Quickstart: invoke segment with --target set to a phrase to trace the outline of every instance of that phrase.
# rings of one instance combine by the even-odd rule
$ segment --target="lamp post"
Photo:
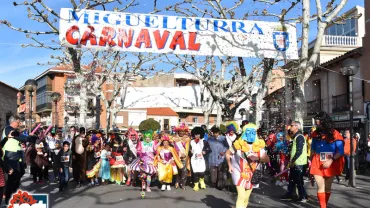
[[[77,126],[77,113],[78,111],[76,105],[74,108],[74,112],[73,110],[74,114],[75,126]]]
[[[97,129],[97,131],[100,127],[100,117],[101,111],[100,113],[101,108],[100,101],[101,96],[99,95],[97,96],[96,97],[96,103],[95,107],[96,115],[96,124],[95,129]]]
[[[29,132],[31,132],[32,126],[32,117],[33,111],[32,112],[33,108],[32,107],[33,92],[36,91],[37,87],[37,83],[36,80],[32,79],[30,79],[25,82],[25,88],[29,93],[30,106],[29,111]]]
[[[61,94],[58,92],[54,92],[51,94],[51,98],[55,105],[55,116],[54,131],[55,135],[57,133],[58,123],[58,113],[57,104],[60,100],[61,98]]]
[[[354,152],[353,145],[353,139],[352,139],[354,134],[353,125],[353,76],[358,72],[360,68],[360,64],[359,63],[356,59],[350,58],[343,61],[341,67],[341,71],[343,75],[348,76],[349,82],[349,94],[350,114],[350,165],[350,176],[348,185],[352,187],[356,187],[355,177],[354,164],[354,159],[353,150]]]

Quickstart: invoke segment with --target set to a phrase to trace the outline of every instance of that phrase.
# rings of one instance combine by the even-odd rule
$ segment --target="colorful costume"
[[[111,155],[114,160],[113,164],[110,164],[110,170],[111,182],[115,182],[118,185],[122,185],[126,180],[124,173],[124,169],[126,168],[126,164],[123,155],[124,152],[122,144],[122,139],[117,135],[115,135],[113,140],[114,142],[112,145],[112,150]]]
[[[285,167],[286,167],[289,161],[289,147],[289,143],[286,141],[284,133],[280,132],[277,135],[277,142],[275,145],[274,152],[277,156],[278,161],[280,166],[280,172],[281,172],[285,171]],[[285,186],[288,180],[288,172],[284,172],[286,173],[282,173],[279,177],[279,181],[277,181],[277,185],[283,186],[284,184]]]
[[[329,185],[327,184],[332,182],[332,178],[335,176],[341,175],[344,167],[344,143],[342,135],[338,131],[333,128],[333,123],[331,117],[325,112],[319,112],[315,117],[316,123],[317,125],[314,130],[311,134],[312,139],[311,148],[311,153],[312,157],[310,173],[318,178],[322,179],[324,180],[317,181],[318,189],[317,195],[319,202],[321,208],[326,208],[331,195],[331,184]],[[326,167],[330,162],[330,166],[324,169],[324,163],[326,163]],[[324,188],[326,192],[318,192]]]
[[[156,150],[157,146],[156,146],[154,141],[152,141],[153,136],[153,132],[148,132],[144,133],[144,139],[143,141],[139,141],[137,147],[137,155],[138,157],[134,160],[130,166],[130,170],[138,172],[141,176],[142,180],[142,187],[144,190],[145,186],[145,179],[146,181],[146,188],[149,193],[150,191],[150,185],[152,176],[157,173],[157,169],[154,165],[154,159],[156,152]],[[145,139],[150,138],[149,142]]]
[[[232,154],[231,161],[231,165],[233,170],[232,177],[234,184],[237,188],[238,196],[236,204],[236,208],[244,208],[248,206],[249,198],[252,191],[253,185],[251,182],[252,176],[258,165],[258,163],[254,161],[247,159],[249,155],[260,157],[266,153],[264,149],[265,147],[265,143],[262,139],[258,139],[256,131],[256,125],[249,123],[243,127],[243,132],[240,139],[236,140],[230,150]]]
[[[188,175],[189,177],[190,171],[190,161],[189,157],[190,141],[191,139],[187,136],[188,130],[189,132],[188,127],[184,124],[183,124],[176,128],[175,127],[175,132],[177,132],[177,135],[173,137],[174,145],[175,148],[180,159],[182,164],[182,168],[178,167],[179,168],[178,172],[179,172],[176,179],[176,187],[177,189],[180,185],[184,190],[185,188]],[[184,135],[180,137],[178,134],[180,132],[184,133]]]
[[[311,134],[312,139],[311,150],[314,154],[312,159],[311,166],[310,174],[315,175],[319,175],[325,177],[331,177],[339,175],[343,172],[344,164],[344,160],[343,156],[344,152],[344,141],[342,135],[336,130],[334,130],[333,134],[333,138],[330,142],[326,140],[326,134],[322,133],[321,134],[315,131]],[[329,168],[323,168],[322,166],[325,161],[334,156],[338,152],[340,153],[341,157],[334,161]]]
[[[154,167],[153,163],[154,159],[156,146],[155,145],[154,141],[147,142],[145,141],[139,141],[140,145],[138,145],[139,149],[137,150],[138,158],[133,161],[131,165],[131,170],[140,172],[142,171],[146,173],[151,175],[157,172],[156,167]],[[142,161],[143,163],[140,162]]]
[[[190,142],[191,160],[191,165],[194,177],[194,186],[193,190],[196,191],[200,190],[199,189],[199,182],[200,184],[200,188],[202,189],[206,189],[206,186],[204,182],[204,178],[206,169],[206,162],[204,157],[210,153],[212,152],[208,143],[208,142],[204,141],[203,137],[204,135],[204,129],[200,127],[196,127],[192,130],[191,134],[194,139]],[[197,135],[201,135],[198,138]]]
[[[162,146],[158,148],[157,152],[158,152],[155,159],[154,165],[158,167],[158,175],[159,181],[164,185],[162,186],[168,185],[172,183],[172,180],[173,176],[178,174],[178,172],[177,165],[180,169],[184,167],[180,160],[175,149],[170,146],[166,147]],[[169,141],[169,139],[167,136],[163,136],[163,141]],[[164,190],[163,186],[162,188]]]
[[[111,156],[111,152],[104,149],[101,153],[101,166],[99,172],[99,176],[102,178],[103,182],[107,180],[110,180],[111,176],[110,174],[110,170],[109,157]]]
[[[235,134],[239,131],[239,127],[238,125],[235,121],[231,121],[226,124],[227,133],[226,131],[226,140],[228,144],[229,147],[231,147],[233,143],[236,139],[237,135]]]
[[[99,142],[100,142],[99,138],[95,135],[92,135],[91,137],[91,141],[90,145],[86,148],[87,156],[87,165],[88,163],[87,170],[86,174],[89,179],[96,178],[95,182],[97,186],[98,185],[98,181],[97,179],[101,164],[100,157],[101,146],[100,146]]]

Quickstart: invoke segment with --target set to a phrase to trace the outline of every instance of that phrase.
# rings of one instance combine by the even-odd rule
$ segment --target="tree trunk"
[[[109,105],[106,109],[107,118],[106,131],[108,133],[110,129],[111,123],[111,112],[110,107]]]
[[[217,105],[217,112],[216,127],[217,127],[219,128],[221,124],[222,120],[222,109],[220,104],[219,103],[215,104]]]
[[[306,113],[306,100],[304,94],[304,84],[301,84],[295,83],[294,96],[294,100],[293,104],[294,106],[290,106],[292,109],[292,107],[295,109],[294,112],[294,118],[292,118],[292,120],[300,122],[303,128],[304,115],[305,117]]]
[[[209,121],[210,112],[208,111],[204,111],[203,115],[204,113],[204,123],[207,127],[208,129],[209,125],[210,122]]]
[[[80,127],[86,127],[87,111],[87,105],[88,101],[87,94],[87,86],[86,84],[82,82],[80,85],[80,96],[79,111],[80,115],[79,122]]]
[[[256,104],[254,114],[255,114],[254,116],[254,120],[255,118],[254,122],[258,128],[260,125],[260,123],[262,119],[261,113],[263,104],[264,104],[264,100],[263,99],[265,94],[265,90],[262,90],[262,92],[257,94],[256,99]]]

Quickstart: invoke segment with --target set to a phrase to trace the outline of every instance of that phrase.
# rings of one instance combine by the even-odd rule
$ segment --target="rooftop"
[[[147,108],[147,115],[164,116],[178,116],[178,114],[170,108],[168,107],[164,107],[166,108]]]
[[[5,83],[1,81],[0,80],[0,85],[4,86],[10,89],[18,92],[18,89]]]

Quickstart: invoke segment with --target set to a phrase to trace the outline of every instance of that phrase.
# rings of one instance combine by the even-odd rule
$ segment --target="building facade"
[[[335,127],[339,130],[343,130],[350,127],[349,116],[349,84],[348,77],[341,74],[340,68],[343,61],[348,58],[353,58],[358,60],[361,64],[361,69],[354,77],[353,99],[355,132],[358,132],[365,136],[367,121],[366,108],[366,98],[369,91],[365,91],[368,84],[365,80],[369,79],[369,72],[366,66],[366,59],[364,55],[365,51],[368,52],[370,46],[368,38],[369,33],[364,30],[368,28],[368,24],[365,25],[365,19],[368,19],[369,8],[365,9],[358,5],[345,13],[345,15],[352,18],[345,21],[344,24],[338,24],[330,25],[326,30],[319,56],[318,62],[309,79],[305,82],[304,91],[306,100],[305,107],[307,113],[304,118],[304,126],[307,131],[313,124],[313,116],[320,111],[325,111],[330,114],[335,123]],[[296,80],[293,78],[286,78],[285,95],[286,106],[285,107],[285,119],[288,124],[293,117],[294,109],[297,105],[294,101],[294,94],[292,94],[296,85]],[[311,50],[316,40],[310,44]],[[368,3],[365,2],[365,6],[369,7]]]
[[[9,121],[10,116],[18,114],[17,113],[17,97],[18,89],[15,88],[5,83],[0,81],[0,96],[2,100],[0,107],[0,129],[3,129],[5,126],[9,125]]]

